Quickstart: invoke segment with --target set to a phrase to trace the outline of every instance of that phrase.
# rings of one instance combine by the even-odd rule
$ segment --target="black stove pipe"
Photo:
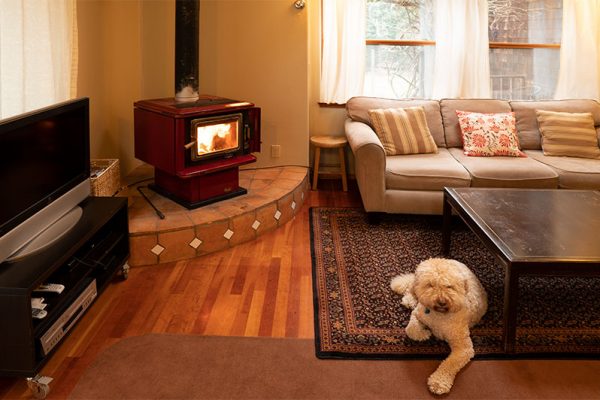
[[[198,98],[199,78],[199,13],[200,9],[199,0],[176,0],[175,7],[175,95],[176,101],[196,101]]]

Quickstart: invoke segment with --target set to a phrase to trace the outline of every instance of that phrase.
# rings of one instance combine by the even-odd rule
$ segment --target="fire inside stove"
[[[231,115],[196,119],[191,121],[191,141],[192,147],[191,158],[195,161],[209,156],[226,153],[233,153],[239,149],[239,139],[240,127],[242,123],[242,114],[229,114]]]

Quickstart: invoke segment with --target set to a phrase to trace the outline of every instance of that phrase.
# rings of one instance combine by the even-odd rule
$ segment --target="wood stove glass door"
[[[229,115],[194,119],[191,122],[190,148],[191,152],[191,159],[195,161],[221,154],[233,153],[240,149],[240,134],[242,122],[242,114],[227,114]]]

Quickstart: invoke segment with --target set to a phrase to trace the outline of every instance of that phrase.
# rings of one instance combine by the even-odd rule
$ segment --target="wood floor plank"
[[[239,309],[236,315],[234,322],[228,335],[235,336],[244,336],[246,332],[246,328],[248,323],[248,319],[252,302],[254,295],[254,283],[250,283],[246,288],[248,288],[242,293],[243,299]]]
[[[278,291],[278,284],[281,260],[278,256],[271,259],[271,263],[269,267],[265,290],[265,300],[263,303],[263,307],[259,327],[259,336],[272,336],[273,323]]]
[[[191,332],[198,334],[204,334],[212,313],[213,308],[217,299],[220,286],[224,279],[223,259],[221,259],[215,270],[210,283],[207,294],[193,328]]]
[[[254,289],[247,320],[246,327],[244,332],[244,336],[259,336],[259,332],[262,312],[265,296],[265,292],[263,291]]]
[[[250,260],[248,257],[242,257],[237,265],[237,269],[232,287],[230,293],[230,294],[235,295],[240,295],[243,293],[244,285],[246,281],[246,278],[248,271]]]
[[[286,337],[286,323],[288,316],[288,306],[290,289],[290,285],[294,285],[291,281],[291,269],[292,262],[291,257],[286,257],[280,261],[280,267],[277,287],[276,300],[272,328],[272,337]]]
[[[229,264],[223,266],[223,278],[220,282],[216,283],[214,288],[217,294],[205,329],[204,334],[209,335],[226,335],[231,329],[234,323],[236,315],[242,301],[242,295],[232,295],[231,292],[237,269],[237,265],[230,260]]]

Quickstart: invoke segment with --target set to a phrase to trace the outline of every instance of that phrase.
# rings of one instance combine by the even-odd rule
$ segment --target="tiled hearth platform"
[[[240,186],[248,190],[247,194],[191,210],[189,210],[143,186],[152,183],[153,167],[143,164],[125,179],[130,187],[119,195],[127,194],[129,201],[130,252],[129,265],[134,266],[149,265],[191,258],[224,249],[252,240],[265,233],[281,226],[293,218],[303,204],[309,190],[308,169],[304,167],[280,167],[240,170]],[[143,192],[164,215],[165,219],[160,219],[153,209],[137,190],[137,186],[142,186]]]

